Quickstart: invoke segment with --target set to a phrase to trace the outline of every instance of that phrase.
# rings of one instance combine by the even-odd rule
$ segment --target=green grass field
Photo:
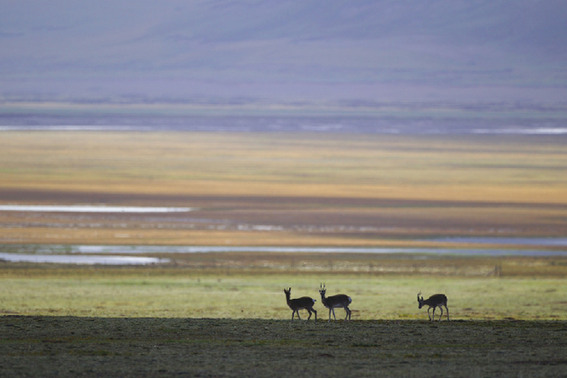
[[[319,298],[318,287],[324,281],[328,288],[328,295],[341,292],[352,297],[353,320],[403,319],[427,319],[426,311],[417,309],[416,293],[421,290],[426,297],[439,292],[447,294],[452,319],[467,320],[511,319],[534,320],[567,320],[567,288],[564,278],[531,277],[472,277],[421,275],[417,276],[397,275],[335,274],[329,272],[310,274],[289,272],[285,273],[221,272],[204,272],[188,269],[155,270],[151,268],[124,269],[118,268],[65,268],[58,271],[46,268],[39,270],[3,270],[1,280],[3,289],[0,295],[0,314],[68,316],[204,318],[233,318],[288,319],[292,314],[286,304],[283,289],[292,286],[292,296],[310,296],[318,300],[315,307],[321,319],[326,319],[328,315]],[[338,310],[341,317],[345,312]]]

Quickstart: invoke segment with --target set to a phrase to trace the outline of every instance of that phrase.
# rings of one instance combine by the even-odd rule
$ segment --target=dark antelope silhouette
[[[325,297],[326,291],[325,285],[321,283],[319,293],[320,291],[322,303],[329,309],[329,322],[331,319],[331,311],[335,320],[336,320],[336,316],[333,308],[337,308],[341,307],[345,309],[346,313],[345,320],[351,320],[351,311],[348,307],[352,300],[348,295],[340,294],[328,297]]]
[[[308,311],[309,315],[308,320],[311,318],[312,312],[315,314],[315,320],[317,320],[317,311],[313,309],[313,304],[314,306],[316,300],[306,296],[304,297],[294,299],[290,299],[291,287],[288,289],[283,289],[286,296],[286,300],[288,305],[292,310],[292,321],[296,312],[298,319],[301,319],[299,313],[299,309],[304,309]]]
[[[421,291],[417,295],[418,305],[419,303],[419,309],[426,305],[429,306],[427,311],[428,311],[429,320],[431,321],[435,320],[435,310],[438,306],[441,312],[439,318],[439,322],[443,314],[443,305],[446,310],[447,319],[449,322],[449,311],[447,305],[447,299],[446,295],[442,294],[436,294],[431,296],[426,300],[423,299],[423,296],[420,297]],[[430,313],[431,308],[433,308],[433,313],[431,317]]]

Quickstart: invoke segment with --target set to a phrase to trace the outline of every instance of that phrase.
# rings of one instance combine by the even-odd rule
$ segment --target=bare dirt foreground
[[[240,376],[523,376],[565,376],[567,369],[567,323],[562,321],[471,321],[431,322],[410,320],[394,321],[358,321],[346,322],[270,320],[250,319],[241,320],[217,319],[33,317],[5,316],[0,318],[0,376]]]

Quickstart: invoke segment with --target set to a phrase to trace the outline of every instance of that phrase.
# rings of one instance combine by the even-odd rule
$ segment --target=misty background
[[[558,0],[504,1],[499,0],[347,1],[166,1],[110,1],[80,2],[69,0],[39,1],[3,1],[0,14],[0,123],[6,125],[42,123],[32,116],[42,115],[48,124],[53,114],[71,116],[125,113],[143,116],[151,126],[151,115],[172,116],[171,123],[186,124],[174,116],[199,115],[245,116],[262,115],[361,116],[363,124],[368,116],[403,125],[411,117],[410,124],[452,119],[444,128],[468,129],[481,118],[505,128],[532,128],[562,131],[567,117],[567,2]],[[132,124],[118,119],[98,121],[92,119],[85,123]],[[314,124],[313,129],[331,130],[342,127],[340,119],[335,126]],[[57,120],[56,124],[77,124],[77,119]],[[211,128],[206,119],[200,122],[203,129]],[[287,123],[281,118],[269,124]]]

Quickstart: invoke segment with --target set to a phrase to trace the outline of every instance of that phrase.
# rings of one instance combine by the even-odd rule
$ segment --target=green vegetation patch
[[[317,300],[314,307],[320,320],[329,318],[328,310],[322,306],[318,290],[319,284],[325,282],[328,290],[327,295],[343,293],[352,297],[352,320],[374,320],[427,319],[426,308],[418,309],[416,294],[420,290],[425,297],[437,293],[447,294],[451,319],[472,320],[567,320],[567,286],[563,277],[469,277],[463,276],[350,274],[327,272],[298,274],[292,271],[277,273],[260,273],[220,271],[208,272],[187,269],[115,268],[93,268],[13,269],[5,268],[0,271],[0,315],[110,317],[117,317],[271,319],[291,319],[291,312],[286,303],[283,288],[292,287],[292,297],[309,296]],[[344,318],[344,310],[336,309],[337,318]],[[307,316],[307,312],[301,309],[300,314],[304,320]]]

